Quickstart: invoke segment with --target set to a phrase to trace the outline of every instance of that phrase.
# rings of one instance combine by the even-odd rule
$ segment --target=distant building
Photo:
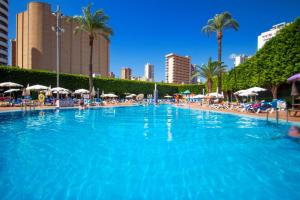
[[[164,57],[166,58],[165,79],[167,83],[187,84],[191,82],[190,77],[191,79],[191,57],[187,56],[181,56],[170,53],[172,54],[168,54]]]
[[[197,77],[193,77],[193,76],[196,71],[198,66],[195,64],[191,64],[191,83],[194,84],[198,83],[198,79],[201,77],[195,76]]]
[[[234,65],[235,67],[243,63],[250,58],[252,57],[250,56],[245,55],[241,54],[243,55],[238,55],[234,57]]]
[[[131,80],[132,75],[132,71],[131,68],[127,67],[128,68],[122,68],[121,71],[121,79],[126,79]]]
[[[146,81],[154,81],[154,65],[153,65],[149,63],[148,62],[145,66],[145,72],[144,77]]]
[[[0,0],[0,65],[7,65],[8,63],[8,10],[9,6],[8,4],[8,0]]]
[[[134,76],[136,77],[132,77],[131,80],[144,81],[148,81],[144,78],[146,77],[138,76]]]
[[[280,30],[286,26],[288,24],[284,22],[283,23],[277,24],[271,27],[273,28],[268,31],[261,33],[258,37],[258,50],[262,48],[267,41],[268,41],[275,36],[278,32]]]
[[[11,64],[12,66],[16,66],[16,42],[13,38],[11,41],[10,39],[11,51]]]
[[[115,78],[115,74],[113,72],[109,72],[108,75],[109,78]]]
[[[16,19],[16,44],[15,53],[16,61],[15,65],[21,68],[28,69],[38,69],[52,71],[56,71],[56,65],[57,57],[56,53],[57,49],[56,40],[56,32],[51,28],[56,26],[56,17],[51,10],[51,5],[46,3],[36,2],[30,2],[27,7],[26,11],[17,14]],[[74,22],[70,21],[68,16],[63,16],[61,20],[61,25],[64,31],[61,35],[61,42],[59,46],[61,51],[60,58],[60,72],[65,73],[89,75],[89,65],[90,49],[88,39],[88,33],[82,32],[74,35],[74,30],[78,25]],[[96,35],[93,48],[93,72],[95,75],[108,76],[109,66],[109,40],[98,31]]]

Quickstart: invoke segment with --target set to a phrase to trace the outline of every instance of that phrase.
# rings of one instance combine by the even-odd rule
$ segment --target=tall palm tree
[[[92,92],[93,88],[93,48],[94,41],[97,37],[98,36],[103,36],[108,40],[109,40],[109,36],[113,34],[112,30],[107,24],[109,17],[105,14],[103,10],[98,10],[93,13],[92,14],[91,8],[91,4],[87,5],[89,6],[83,8],[82,10],[83,14],[82,16],[76,16],[71,19],[72,20],[76,23],[77,23],[77,27],[73,30],[75,34],[79,32],[85,32],[88,34],[89,40],[90,51],[89,64],[89,89],[90,93]]]
[[[220,65],[222,62],[222,45],[223,31],[226,29],[233,29],[237,31],[239,27],[239,25],[237,21],[233,18],[229,12],[222,12],[224,13],[216,14],[214,17],[214,18],[208,20],[207,25],[205,25],[201,30],[209,35],[213,33],[214,32],[216,32],[218,44],[218,61]],[[220,69],[218,76],[218,90],[221,91],[222,89],[222,74]]]
[[[210,57],[206,66],[204,63],[201,67],[196,68],[196,69],[192,76],[193,78],[196,77],[201,77],[206,79],[207,86],[208,90],[208,93],[210,93],[212,92],[213,78],[213,77],[217,76],[218,72],[218,62],[216,61],[212,61],[212,58]]]

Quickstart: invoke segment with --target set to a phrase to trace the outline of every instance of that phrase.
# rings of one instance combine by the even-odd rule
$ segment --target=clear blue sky
[[[209,56],[217,59],[217,47],[215,34],[208,38],[205,34],[201,32],[201,27],[205,25],[208,19],[212,17],[217,13],[225,11],[229,11],[240,24],[240,30],[236,32],[232,30],[224,32],[223,49],[223,59],[228,66],[232,67],[233,63],[229,57],[232,53],[239,54],[255,54],[257,45],[257,36],[262,32],[270,29],[272,25],[282,22],[289,22],[300,16],[300,0],[295,0],[61,0],[40,0],[43,2],[47,2],[51,4],[53,9],[60,3],[62,10],[65,15],[72,15],[81,14],[81,8],[92,1],[94,8],[103,8],[110,17],[110,24],[115,33],[111,40],[111,69],[115,74],[119,75],[121,67],[128,66],[133,68],[133,75],[143,75],[144,64],[148,62],[155,64],[155,79],[159,81],[164,79],[164,55],[172,52],[181,55],[188,55],[192,56],[192,63],[199,64],[206,63]],[[15,38],[15,15],[19,12],[26,10],[26,4],[31,0],[10,0],[9,31],[9,38]]]

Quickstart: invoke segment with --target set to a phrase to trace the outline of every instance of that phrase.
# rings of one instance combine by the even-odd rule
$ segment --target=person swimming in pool
[[[300,127],[296,126],[291,126],[288,132],[288,134],[284,135],[277,136],[270,138],[274,140],[279,139],[291,139],[295,141],[300,142]]]
[[[291,126],[289,130],[288,135],[289,137],[294,138],[300,139],[300,127],[296,126]]]

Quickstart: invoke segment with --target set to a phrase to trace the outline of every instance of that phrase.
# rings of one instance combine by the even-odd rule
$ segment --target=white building
[[[272,30],[271,28],[269,31],[261,33],[258,37],[258,50],[262,48],[267,41],[268,41],[275,36],[276,36],[277,32],[283,28],[287,25],[285,22],[281,22],[283,23],[277,24],[272,26]]]
[[[252,57],[247,55],[241,54],[243,55],[236,55],[234,58],[234,67],[235,67],[243,63],[250,58]]]
[[[145,70],[144,77],[146,81],[154,81],[154,65],[149,63],[148,62],[145,66]]]

